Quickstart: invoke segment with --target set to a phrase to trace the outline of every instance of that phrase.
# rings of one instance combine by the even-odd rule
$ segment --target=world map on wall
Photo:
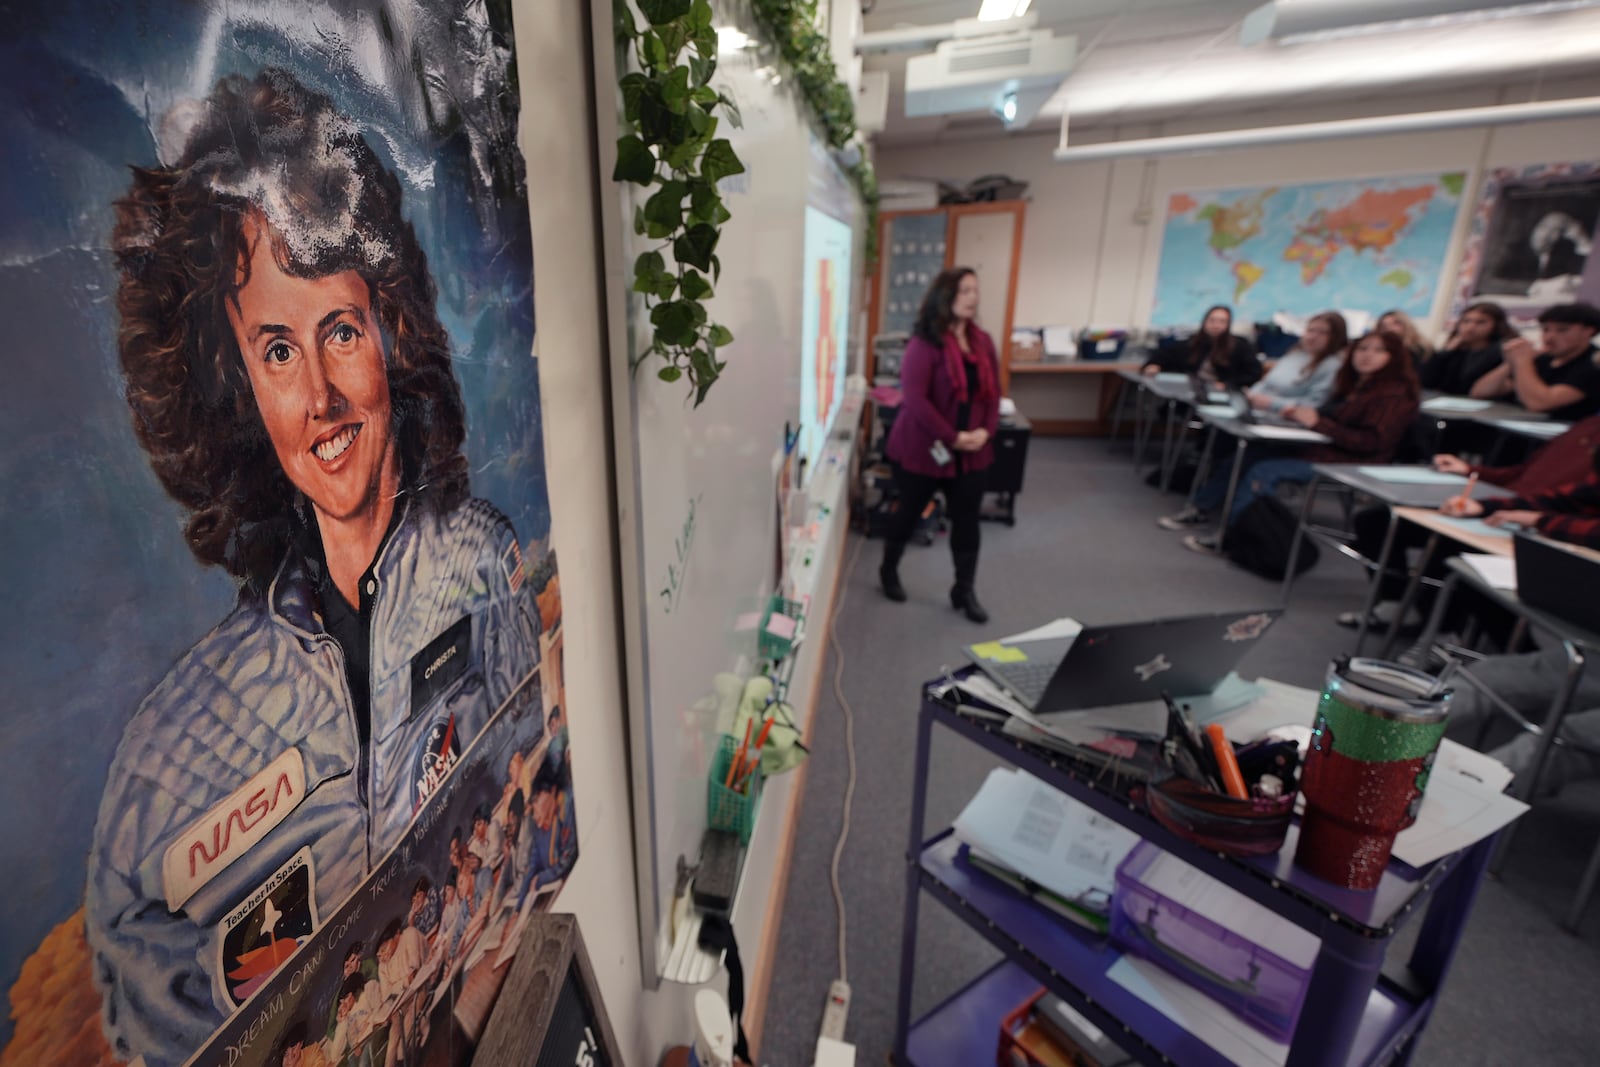
[[[1270,322],[1278,311],[1303,316],[1327,309],[1358,309],[1377,313],[1397,307],[1418,318],[1429,315],[1465,185],[1465,173],[1454,172],[1432,175],[1196,192],[1175,192],[1168,199],[1151,323],[1157,327],[1195,325],[1210,304],[1231,304],[1237,323]]]

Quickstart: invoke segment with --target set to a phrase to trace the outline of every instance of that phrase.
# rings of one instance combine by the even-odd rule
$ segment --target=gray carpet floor
[[[1146,487],[1136,478],[1126,448],[1113,452],[1104,440],[1034,439],[1015,528],[985,523],[979,588],[993,623],[979,629],[949,607],[950,562],[944,540],[909,552],[902,572],[912,600],[892,605],[876,589],[879,542],[852,540],[845,558],[862,548],[842,584],[844,600],[836,625],[845,656],[843,690],[854,710],[856,747],[861,770],[841,876],[846,906],[848,974],[854,992],[847,1031],[861,1065],[884,1064],[893,1046],[918,683],[961,661],[959,648],[979,637],[1016,632],[1064,614],[1095,624],[1273,604],[1278,587],[1215,559],[1192,554],[1153,521],[1182,502]],[[1423,1065],[1575,1065],[1600,1063],[1600,907],[1591,907],[1579,938],[1557,926],[1600,831],[1596,789],[1586,783],[1536,807],[1523,821],[1502,875],[1485,882],[1443,996],[1413,1062]],[[760,1058],[769,1067],[809,1066],[827,987],[839,972],[836,919],[828,868],[840,825],[846,770],[842,708],[825,685],[812,727],[812,755],[790,875]],[[1241,672],[1319,688],[1331,656],[1351,649],[1354,634],[1334,624],[1337,612],[1359,608],[1365,582],[1355,564],[1325,552],[1318,566],[1298,580],[1286,617],[1241,667]],[[918,1015],[958,989],[997,958],[992,948],[928,897],[921,910],[913,1004]],[[947,826],[995,763],[976,747],[936,730],[929,828]]]

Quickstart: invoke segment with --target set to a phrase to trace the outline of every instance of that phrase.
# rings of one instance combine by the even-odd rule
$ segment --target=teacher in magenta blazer
[[[988,615],[976,596],[974,586],[980,545],[979,510],[994,452],[993,437],[998,425],[1000,396],[998,362],[994,341],[974,322],[980,296],[977,276],[971,269],[958,267],[941,272],[926,294],[902,362],[903,402],[888,439],[887,454],[894,464],[897,505],[880,568],[882,592],[893,602],[908,599],[898,573],[898,564],[922,514],[935,492],[942,492],[947,506],[955,579],[950,595],[952,605],[976,623],[988,622]]]

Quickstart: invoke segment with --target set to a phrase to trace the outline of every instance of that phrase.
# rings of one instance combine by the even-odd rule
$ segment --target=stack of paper
[[[956,836],[968,845],[971,860],[981,868],[1004,879],[1064,916],[1103,932],[1107,924],[1116,868],[1138,841],[1137,835],[1022,771],[1011,767],[992,770],[984,785],[955,821]]]

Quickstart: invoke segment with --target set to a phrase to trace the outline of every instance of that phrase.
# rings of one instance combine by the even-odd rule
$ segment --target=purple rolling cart
[[[1125,787],[1072,760],[1023,744],[930,698],[925,691],[918,723],[894,1060],[901,1067],[968,1067],[995,1062],[1000,1020],[1035,987],[1045,984],[1143,1063],[1226,1067],[1228,1060],[1105,976],[1121,954],[1108,940],[1067,923],[1012,889],[969,865],[948,828],[928,837],[924,828],[932,730],[938,724],[1061,790],[1322,939],[1285,1067],[1406,1064],[1438,996],[1494,846],[1493,837],[1419,870],[1394,860],[1376,890],[1344,891],[1293,866],[1299,826],[1293,827],[1278,854],[1240,859],[1207,851],[1172,834],[1131,803]],[[918,914],[925,892],[1001,951],[1007,957],[918,1020],[911,1019]],[[1413,919],[1423,922],[1409,959],[1384,961],[1396,932]]]

